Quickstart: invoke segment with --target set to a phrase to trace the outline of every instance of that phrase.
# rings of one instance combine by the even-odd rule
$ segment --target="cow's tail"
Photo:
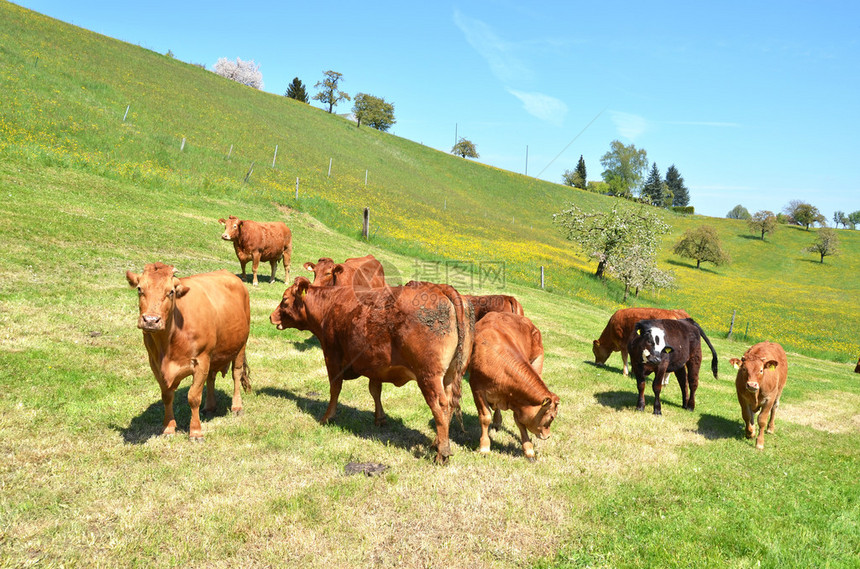
[[[242,366],[242,373],[240,379],[241,384],[245,392],[249,392],[252,391],[252,385],[250,379],[250,369],[246,359],[244,359]]]
[[[716,379],[718,375],[718,361],[716,352],[713,346],[702,328],[694,320],[690,319],[689,320],[692,324],[696,326],[702,337],[710,349],[712,353],[712,365],[711,367],[714,378]]]
[[[475,318],[472,303],[462,297],[453,287],[443,286],[446,295],[455,307],[455,314],[458,339],[455,354],[448,372],[454,374],[451,379],[452,391],[452,399],[451,403],[453,412],[457,417],[461,429],[465,432],[460,403],[462,392],[462,379],[468,367],[471,355],[474,336]]]

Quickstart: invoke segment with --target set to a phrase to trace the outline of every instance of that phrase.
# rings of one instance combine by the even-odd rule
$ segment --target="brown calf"
[[[673,310],[645,307],[647,308],[631,308],[618,310],[611,317],[599,338],[593,341],[593,352],[596,364],[604,364],[613,352],[620,350],[623,364],[622,374],[628,377],[628,355],[627,346],[636,324],[639,320],[654,319],[675,319],[690,318],[684,310]]]
[[[358,287],[377,288],[386,286],[383,266],[372,254],[364,257],[347,259],[342,263],[336,263],[330,258],[320,258],[317,263],[307,262],[303,265],[305,269],[314,273],[313,286],[343,286],[350,285]]]
[[[260,262],[269,262],[271,266],[271,283],[275,282],[276,269],[278,262],[283,262],[285,273],[285,283],[289,277],[289,268],[292,252],[292,238],[290,230],[284,222],[268,222],[264,223],[248,220],[240,220],[232,215],[227,219],[219,219],[219,223],[226,226],[221,238],[233,242],[234,249],[241,266],[243,281],[246,277],[246,265],[248,261],[252,261],[253,286],[258,286],[257,270]]]
[[[736,378],[736,390],[742,413],[747,438],[751,438],[755,435],[754,428],[755,413],[760,412],[757,420],[759,429],[755,445],[760,450],[764,448],[765,425],[767,434],[775,431],[774,422],[781,395],[787,379],[787,357],[781,345],[773,342],[763,342],[755,345],[746,351],[741,359],[733,358],[729,361],[738,371]]]
[[[491,312],[476,324],[469,383],[474,397],[481,424],[480,452],[487,454],[490,450],[489,428],[491,423],[491,411],[512,410],[515,421],[520,431],[524,454],[531,461],[535,460],[535,452],[528,434],[529,430],[542,440],[548,437],[551,424],[558,411],[559,397],[550,391],[541,378],[543,363],[543,348],[540,332],[527,317],[505,312]]]
[[[204,382],[206,386],[206,402],[204,412],[215,411],[214,381],[217,373],[225,375],[231,365],[234,384],[232,410],[235,415],[241,414],[243,407],[240,385],[250,391],[250,384],[245,352],[250,322],[249,294],[242,282],[234,275],[225,270],[176,279],[173,266],[157,263],[147,265],[141,274],[126,271],[126,277],[131,287],[136,287],[139,295],[139,315],[137,327],[142,330],[151,369],[160,387],[165,410],[163,434],[174,435],[176,427],[173,409],[174,393],[183,378],[193,375],[193,383],[187,395],[192,415],[188,434],[192,440],[201,440],[203,436],[199,413]]]

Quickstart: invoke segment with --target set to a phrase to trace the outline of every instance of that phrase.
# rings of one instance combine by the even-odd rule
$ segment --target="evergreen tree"
[[[587,184],[587,176],[586,167],[583,156],[581,155],[578,162],[575,170],[576,174],[576,177],[580,184],[573,184],[577,187],[581,189],[585,189]]]
[[[646,199],[652,206],[663,207],[671,203],[671,199],[667,200],[667,187],[663,181],[656,163],[654,163],[647,179],[642,189],[642,197]]]
[[[669,167],[666,174],[665,181],[667,187],[672,194],[673,197],[672,206],[684,207],[688,206],[690,199],[688,190],[684,183],[684,180],[677,169],[674,164]]]
[[[297,76],[295,77],[285,93],[285,97],[294,99],[304,103],[309,103],[309,99],[304,85]]]

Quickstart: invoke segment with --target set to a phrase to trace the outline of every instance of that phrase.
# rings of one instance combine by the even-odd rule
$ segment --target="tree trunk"
[[[595,276],[599,278],[604,278],[605,262],[606,261],[600,261],[597,268]]]
[[[626,301],[628,297],[629,285],[627,284],[625,284],[624,296],[622,302],[626,302]]]
[[[701,260],[697,259],[697,263],[696,268],[699,269],[700,267]]]
[[[819,254],[821,255],[820,259],[820,263],[823,264],[823,260],[825,256],[825,254],[823,253]]]

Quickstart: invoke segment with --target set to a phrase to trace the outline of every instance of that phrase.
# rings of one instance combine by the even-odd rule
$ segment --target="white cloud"
[[[556,98],[539,93],[529,93],[508,89],[508,92],[518,98],[523,104],[525,110],[530,114],[540,119],[550,123],[556,126],[561,126],[567,113],[568,109],[567,105],[562,101]]]
[[[617,111],[610,111],[611,119],[615,126],[620,136],[628,139],[633,142],[648,129],[648,121],[644,118],[640,116],[628,113]]]
[[[533,74],[529,68],[513,53],[517,50],[515,45],[500,38],[491,27],[481,21],[464,16],[456,9],[454,15],[454,23],[464,34],[467,41],[487,62],[493,74],[503,82],[523,82],[531,79]]]

